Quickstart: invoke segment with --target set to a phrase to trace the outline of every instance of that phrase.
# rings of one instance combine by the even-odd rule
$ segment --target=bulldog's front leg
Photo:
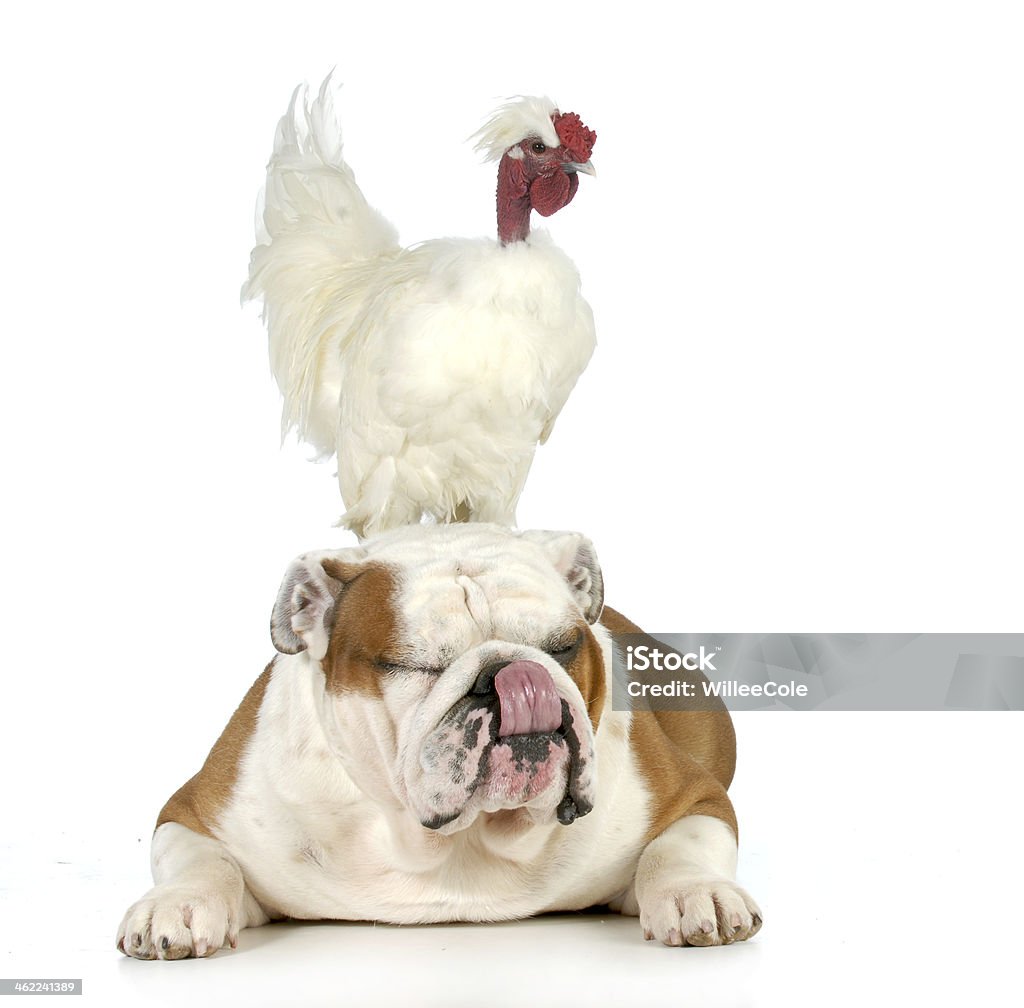
[[[174,822],[167,822],[158,828],[153,838],[152,863],[155,886],[127,911],[118,931],[117,948],[127,955],[141,959],[176,959],[209,956],[227,943],[234,947],[241,928],[266,923],[269,918],[246,888],[240,867],[222,844]]]
[[[760,929],[762,918],[757,904],[734,880],[737,856],[736,839],[730,827],[721,820],[710,816],[694,815],[677,820],[647,845],[640,859],[635,880],[635,902],[627,900],[621,911],[638,913],[645,938],[658,940],[672,946],[690,945],[701,946],[727,944],[752,937]]]

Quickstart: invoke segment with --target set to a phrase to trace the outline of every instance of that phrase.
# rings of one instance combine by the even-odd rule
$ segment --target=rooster
[[[493,522],[510,526],[538,443],[543,443],[596,346],[592,311],[581,295],[577,269],[546,233],[530,231],[531,210],[549,217],[575,197],[580,173],[595,174],[590,158],[596,136],[574,113],[560,113],[548,98],[520,97],[498,108],[476,136],[476,148],[498,164],[497,238],[441,238],[402,249],[393,226],[368,204],[342,154],[342,138],[334,110],[335,89],[329,76],[310,105],[305,88],[298,88],[278,126],[264,190],[262,216],[242,298],[261,299],[269,335],[271,366],[284,399],[282,433],[293,429],[325,459],[335,454],[345,512],[339,523],[362,537],[420,520]]]

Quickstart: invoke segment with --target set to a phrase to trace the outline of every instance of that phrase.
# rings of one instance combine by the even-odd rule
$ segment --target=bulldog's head
[[[352,549],[303,555],[287,571],[272,617],[272,638],[280,653],[305,654],[322,674],[321,722],[331,747],[361,791],[388,808],[409,810],[424,827],[450,834],[470,826],[479,814],[518,808],[532,823],[557,820],[565,825],[590,811],[594,800],[594,736],[607,694],[601,650],[590,628],[603,610],[603,581],[591,542],[576,533],[517,531],[491,525],[411,526],[380,536]]]

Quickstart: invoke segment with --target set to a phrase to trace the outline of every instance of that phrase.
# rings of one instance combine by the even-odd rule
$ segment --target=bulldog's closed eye
[[[444,667],[429,667],[417,665],[412,661],[396,661],[390,658],[381,657],[373,661],[374,666],[380,671],[387,674],[406,673],[420,673],[434,676],[439,675],[444,671]]]
[[[560,662],[564,662],[570,659],[574,656],[580,645],[583,636],[580,634],[571,639],[566,641],[556,641],[549,645],[547,649],[547,653]]]

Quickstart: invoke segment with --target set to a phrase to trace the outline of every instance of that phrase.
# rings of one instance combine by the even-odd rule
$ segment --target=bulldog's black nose
[[[500,660],[488,664],[483,667],[479,673],[474,685],[473,690],[473,694],[484,694],[494,692],[494,680],[499,671],[510,663],[506,660]]]

